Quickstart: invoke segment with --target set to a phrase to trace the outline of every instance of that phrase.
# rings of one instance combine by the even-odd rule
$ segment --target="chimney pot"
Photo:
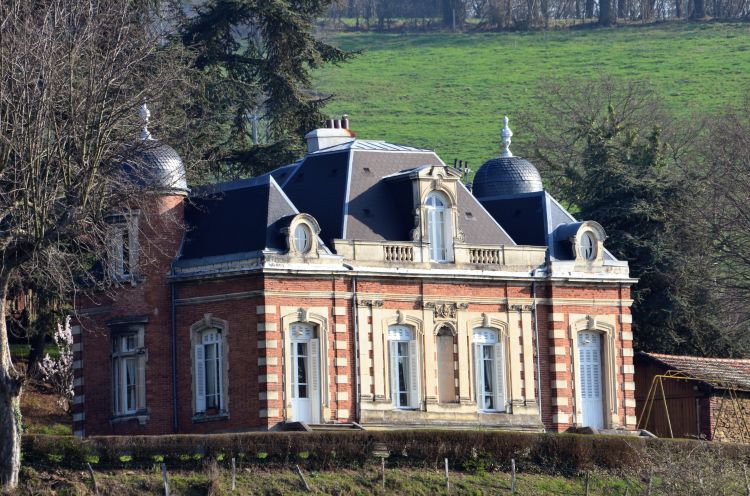
[[[349,129],[349,118],[348,114],[344,114],[342,117],[342,128],[347,129]]]
[[[340,129],[341,127],[341,121],[338,119],[334,119],[333,123],[333,127],[336,129]]]
[[[333,128],[333,120],[331,119],[327,119],[325,123],[325,127],[328,128]]]

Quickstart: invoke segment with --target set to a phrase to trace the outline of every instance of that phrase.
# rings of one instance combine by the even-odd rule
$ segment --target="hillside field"
[[[333,116],[349,113],[354,130],[364,139],[380,139],[435,149],[446,162],[452,163],[454,158],[468,160],[474,170],[486,160],[497,155],[502,115],[508,114],[515,135],[513,151],[518,155],[524,155],[524,130],[513,124],[513,117],[535,109],[535,100],[545,81],[573,76],[587,78],[605,74],[650,81],[663,97],[668,108],[682,116],[712,112],[739,103],[750,90],[750,23],[676,23],[658,25],[519,33],[436,33],[414,34],[341,33],[326,35],[326,41],[348,50],[363,50],[353,60],[336,67],[326,67],[315,72],[316,90],[336,95],[326,110]]]

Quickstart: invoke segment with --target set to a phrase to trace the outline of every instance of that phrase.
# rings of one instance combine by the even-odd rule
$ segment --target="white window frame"
[[[113,334],[111,359],[112,365],[112,412],[115,417],[136,415],[146,410],[145,399],[145,369],[146,353],[143,341],[143,326],[130,326],[127,331],[118,332]],[[128,370],[128,364],[132,364],[132,370]],[[132,377],[132,382],[128,381],[128,377]]]
[[[473,335],[474,361],[476,400],[478,411],[492,413],[503,412],[507,411],[507,398],[506,394],[507,388],[505,374],[506,361],[505,356],[505,348],[499,331],[489,328],[474,328]],[[488,393],[486,391],[486,367],[488,363],[493,367],[490,377],[492,383]],[[487,408],[487,402],[488,397],[492,399],[492,408]],[[490,358],[486,357],[489,351]]]
[[[430,245],[429,250],[430,256],[430,260],[436,262],[448,262],[452,260],[452,211],[449,200],[447,195],[439,191],[431,191],[425,199],[424,205],[427,223],[427,234]]]
[[[404,325],[391,325],[388,329],[388,335],[390,359],[391,391],[391,395],[394,408],[399,409],[411,410],[420,408],[419,386],[420,366],[418,348],[415,331],[412,327]],[[406,366],[405,388],[403,392],[399,386],[399,369],[405,361]],[[401,394],[406,394],[406,404],[401,401]]]
[[[205,415],[209,409],[213,409],[217,415],[226,413],[226,391],[225,337],[220,327],[208,327],[197,333],[197,339],[193,346],[194,385],[193,383],[195,412],[196,415]],[[214,391],[211,395],[207,390],[209,383],[209,361],[207,357],[209,348],[215,350],[212,358],[214,379]],[[209,407],[209,401],[211,397],[216,400]]]
[[[296,251],[301,254],[307,254],[312,250],[313,238],[313,232],[310,226],[303,222],[299,222],[294,229],[294,242]]]

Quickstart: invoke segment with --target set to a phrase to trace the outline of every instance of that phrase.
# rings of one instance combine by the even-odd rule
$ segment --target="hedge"
[[[275,432],[201,435],[137,436],[109,436],[78,438],[60,436],[26,435],[23,440],[23,462],[30,466],[82,469],[88,463],[97,468],[144,468],[163,462],[172,468],[196,468],[211,459],[223,462],[236,458],[240,463],[274,467],[298,464],[309,469],[327,469],[360,467],[377,459],[377,453],[384,448],[389,452],[388,466],[439,467],[446,457],[454,468],[469,470],[509,470],[511,458],[520,471],[570,475],[597,468],[613,470],[637,467],[648,448],[690,452],[696,449],[718,449],[718,445],[697,441],[678,441],[621,436],[529,433],[487,431],[412,430],[387,431],[317,432]],[[723,456],[750,461],[750,446],[721,445]]]

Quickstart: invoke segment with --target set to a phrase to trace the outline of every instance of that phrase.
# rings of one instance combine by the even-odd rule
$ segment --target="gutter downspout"
[[[170,277],[169,281],[170,287],[170,312],[171,350],[172,372],[173,415],[173,432],[177,434],[179,430],[178,415],[177,373],[176,366],[176,308],[176,296],[175,265],[177,261],[181,256],[183,251],[185,236],[183,231],[178,252],[170,265]]]
[[[538,315],[537,308],[536,285],[536,281],[532,281],[532,307],[534,315],[534,333],[536,345],[537,378],[538,404],[540,422],[545,430],[546,432],[546,427],[544,427],[543,419],[542,400],[541,379],[540,356],[540,346],[538,328]],[[536,269],[533,274],[535,277],[536,273]]]
[[[355,347],[354,350],[355,376],[355,396],[354,400],[355,408],[355,418],[357,423],[360,423],[360,375],[359,352],[358,313],[357,278],[356,280],[356,275],[352,275],[352,311],[354,338]],[[343,264],[348,270],[353,270],[352,266],[347,264]]]

